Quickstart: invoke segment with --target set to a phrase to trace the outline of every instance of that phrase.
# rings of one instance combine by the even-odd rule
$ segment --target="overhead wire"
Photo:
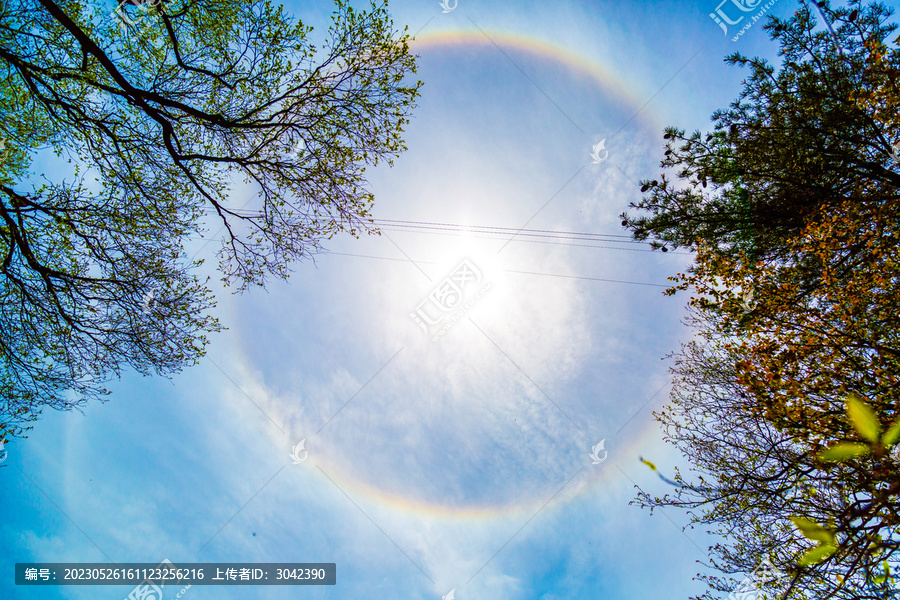
[[[625,244],[647,246],[646,242],[634,240],[631,236],[620,234],[577,232],[517,228],[494,226],[466,225],[442,222],[415,221],[391,219],[373,219],[372,224],[381,231],[416,233],[435,235],[472,235],[478,239],[493,240],[506,240],[524,243],[537,243],[541,244],[638,252],[656,252],[648,248],[630,248],[617,246],[574,243],[579,241],[588,242],[598,242],[606,244]],[[670,254],[687,255],[691,253],[674,251]],[[252,212],[235,210],[236,215],[243,211],[249,216]]]
[[[378,230],[423,233],[437,235],[477,235],[481,239],[491,239],[500,240],[512,236],[514,241],[593,248],[635,251],[634,249],[612,246],[603,246],[573,243],[574,242],[599,242],[617,244],[646,245],[646,242],[635,240],[629,235],[618,234],[562,231],[518,228],[497,226],[467,225],[443,222],[390,219],[373,219],[372,223]],[[229,211],[240,216],[260,216],[257,211],[235,209]],[[652,252],[654,250],[640,249],[636,251]],[[533,239],[514,239],[517,238],[542,238],[537,240]],[[545,240],[557,240],[551,242]]]
[[[650,249],[572,243],[578,241],[599,242],[621,244],[646,244],[635,240],[628,235],[529,229],[494,226],[466,225],[442,222],[418,221],[391,219],[373,219],[373,223],[379,230],[437,235],[477,235],[478,239],[505,240],[512,236],[516,238],[543,238],[541,239],[515,239],[511,240],[526,243],[533,243],[638,252],[654,252]],[[597,281],[667,288],[668,285],[632,281],[514,270],[501,270],[505,272],[566,278],[590,281]],[[405,262],[410,259],[394,258],[342,252],[324,251],[323,254],[328,254]],[[414,261],[423,264],[435,264],[428,261]],[[671,254],[691,254],[686,252],[671,252]],[[249,213],[251,211],[231,211]]]
[[[637,285],[666,288],[671,286],[660,284],[610,279],[548,273],[543,273],[528,271],[524,271],[505,269],[498,269],[502,272],[564,278],[592,281],[610,282]],[[422,264],[438,264],[432,261],[413,261],[405,258],[385,257],[341,252],[327,251],[323,254],[357,257],[391,261],[398,262],[410,262]]]
[[[466,225],[441,222],[428,222],[388,219],[374,219],[374,224],[385,224],[385,226],[427,230],[443,230],[491,233],[513,233],[520,235],[539,237],[547,237],[571,239],[579,241],[614,241],[618,243],[641,243],[634,240],[629,235],[615,234],[608,234],[546,230],[474,225]],[[612,240],[603,238],[625,238],[620,240]]]
[[[614,246],[609,246],[585,244],[579,244],[567,242],[555,242],[544,240],[520,239],[514,239],[513,242],[552,245],[587,248],[606,249],[636,252],[653,252],[653,249],[639,248],[626,248]],[[502,237],[478,235],[476,239],[491,240],[508,240],[508,237]],[[425,232],[431,235],[453,236],[456,235],[462,235],[462,233],[454,232],[447,233],[437,232]],[[410,230],[379,227],[379,231],[406,232]],[[674,252],[674,254],[687,254],[682,252]]]

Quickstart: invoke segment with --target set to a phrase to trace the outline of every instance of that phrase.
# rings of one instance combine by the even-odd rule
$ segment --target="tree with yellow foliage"
[[[781,43],[784,60],[778,71],[764,61],[736,56],[729,60],[753,68],[740,98],[726,111],[716,112],[716,130],[705,136],[670,128],[663,167],[676,167],[678,180],[643,181],[648,198],[633,206],[647,214],[625,218],[638,239],[652,239],[657,248],[687,246],[697,251],[691,270],[674,278],[669,294],[691,289],[691,321],[702,341],[688,344],[676,356],[672,402],[656,416],[691,466],[694,476],[675,475],[676,492],[658,499],[642,492],[638,502],[651,508],[674,506],[689,510],[692,522],[724,536],[711,550],[713,566],[726,573],[747,572],[766,561],[782,575],[757,583],[772,598],[884,599],[900,588],[900,428],[900,166],[889,155],[900,137],[897,112],[900,53],[884,42],[895,26],[887,24],[884,6],[854,4],[834,11],[821,2],[836,34],[817,29],[808,5],[786,21],[772,19],[766,26]],[[715,591],[733,590],[733,579],[701,575]]]

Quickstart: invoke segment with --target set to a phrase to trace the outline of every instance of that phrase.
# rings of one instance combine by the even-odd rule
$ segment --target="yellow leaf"
[[[874,443],[879,441],[881,434],[881,428],[877,417],[871,407],[867,404],[857,395],[853,394],[848,396],[846,403],[846,410],[853,426],[860,435],[867,440]]]
[[[837,549],[836,547],[828,544],[822,544],[812,548],[799,560],[799,564],[802,566],[818,563],[834,553]]]
[[[835,540],[832,532],[815,522],[803,517],[790,517],[790,519],[803,535],[809,539],[820,542],[826,545],[834,545]]]
[[[900,438],[900,418],[895,423],[894,422],[884,435],[882,439],[883,444],[889,447],[895,444]]]
[[[868,453],[872,450],[867,444],[844,442],[840,442],[820,452],[818,456],[820,460],[831,462],[842,462]]]

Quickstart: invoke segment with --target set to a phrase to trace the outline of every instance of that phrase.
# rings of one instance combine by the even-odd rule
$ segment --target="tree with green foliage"
[[[757,585],[773,599],[818,598],[883,598],[900,584],[900,530],[900,492],[898,440],[900,415],[895,398],[889,394],[867,397],[865,404],[879,406],[878,414],[871,407],[861,433],[849,408],[854,405],[832,388],[861,387],[857,378],[842,380],[849,371],[832,371],[832,365],[818,362],[818,357],[784,358],[792,349],[768,348],[769,366],[782,368],[777,375],[748,365],[747,341],[721,322],[726,316],[756,320],[760,328],[787,317],[787,309],[769,317],[768,306],[780,304],[764,295],[748,316],[735,297],[716,307],[707,296],[693,303],[690,324],[696,327],[702,340],[688,343],[674,357],[672,396],[667,406],[655,415],[666,431],[666,437],[690,464],[692,475],[675,474],[676,492],[659,497],[640,492],[637,502],[649,509],[675,507],[689,512],[691,523],[722,537],[710,550],[712,566],[725,573],[751,573],[760,563],[769,562],[782,576]],[[731,578],[704,574],[700,576],[716,591],[732,591],[736,582]],[[840,342],[824,345],[817,339],[804,348],[835,352],[843,347]],[[858,358],[866,356],[866,348],[848,348]],[[716,596],[709,592],[698,598],[711,599]]]
[[[324,48],[318,49],[309,41],[310,29],[267,1],[170,0],[122,5],[114,15],[81,0],[7,0],[0,7],[0,136],[4,143],[0,179],[0,440],[22,435],[44,406],[65,409],[108,393],[102,384],[128,366],[142,373],[170,374],[198,360],[207,341],[204,334],[220,327],[208,313],[214,299],[184,252],[187,239],[203,231],[201,220],[206,214],[225,233],[219,256],[224,281],[242,291],[271,277],[287,278],[291,262],[311,256],[335,233],[376,233],[369,213],[373,200],[365,179],[365,166],[391,160],[406,148],[401,136],[422,82],[409,80],[416,67],[405,32],[395,32],[385,4],[360,12],[338,0]],[[35,153],[50,148],[72,165],[71,177],[45,176],[38,185],[28,185]],[[231,192],[239,181],[253,198],[240,207]]]
[[[826,2],[821,3],[836,32],[833,38],[826,29],[816,29],[815,9],[805,4],[790,20],[771,19],[764,27],[780,45],[781,64],[777,68],[761,58],[750,59],[736,52],[725,61],[751,70],[738,97],[727,110],[715,111],[713,132],[687,134],[676,126],[665,129],[667,144],[661,167],[676,170],[678,183],[663,178],[641,181],[646,197],[630,206],[636,214],[623,213],[623,224],[639,242],[649,239],[653,248],[695,248],[700,240],[726,254],[746,253],[753,260],[775,257],[790,260],[783,252],[785,239],[799,232],[818,207],[834,205],[863,194],[884,201],[897,198],[900,174],[892,165],[889,153],[899,134],[873,117],[873,111],[852,100],[863,90],[871,90],[882,84],[884,73],[896,73],[900,66],[900,54],[895,49],[881,57],[880,70],[871,69],[870,47],[882,45],[896,26],[886,21],[893,12],[876,2],[864,8],[859,1],[831,12]]]
[[[897,450],[900,439],[900,218],[900,164],[890,156],[900,137],[896,124],[897,90],[892,78],[900,66],[900,52],[884,43],[895,26],[884,23],[889,14],[883,6],[854,4],[846,9],[821,8],[836,31],[813,31],[813,7],[804,7],[786,22],[774,18],[765,26],[781,44],[782,64],[778,70],[761,61],[732,57],[732,61],[752,65],[754,73],[731,110],[716,112],[716,130],[706,137],[668,128],[666,138],[683,142],[679,149],[668,145],[663,167],[680,167],[676,180],[643,182],[651,197],[634,207],[649,211],[651,215],[627,220],[638,236],[653,236],[657,247],[688,245],[696,251],[695,262],[667,293],[691,289],[692,324],[708,345],[690,344],[676,357],[672,403],[657,416],[698,477],[695,484],[676,474],[674,495],[660,498],[641,493],[639,503],[652,508],[674,506],[689,510],[691,521],[723,536],[711,550],[713,566],[725,573],[750,572],[765,560],[783,574],[759,585],[774,598],[884,599],[900,590],[900,479]],[[713,590],[730,591],[733,580],[703,574]]]
[[[770,478],[773,488],[784,488],[787,476],[799,470],[812,491],[806,505],[790,501],[776,508],[755,504],[753,510],[793,522],[804,536],[818,543],[777,565],[784,570],[796,561],[803,589],[825,595],[850,590],[850,597],[866,597],[858,587],[896,585],[900,544],[900,480],[897,445],[900,440],[900,320],[896,308],[900,303],[900,203],[879,204],[863,198],[829,210],[820,210],[799,236],[788,241],[787,252],[799,259],[791,263],[763,260],[753,264],[701,247],[692,274],[678,277],[680,287],[693,286],[692,307],[709,315],[704,333],[718,335],[729,354],[729,376],[740,391],[733,410],[761,427],[774,429],[791,443],[798,457]],[[738,301],[733,289],[753,290],[753,305]],[[736,464],[723,465],[725,472],[745,468]],[[721,413],[730,424],[738,417]]]

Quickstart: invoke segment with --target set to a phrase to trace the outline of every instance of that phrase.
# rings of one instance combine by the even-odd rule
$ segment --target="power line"
[[[630,248],[572,243],[566,240],[626,244],[646,245],[646,242],[635,241],[629,235],[525,229],[491,226],[465,225],[437,222],[410,221],[387,219],[374,219],[374,224],[381,230],[389,231],[425,233],[436,235],[452,235],[475,234],[481,239],[504,240],[508,237],[495,237],[501,234],[507,235],[515,234],[517,238],[524,237],[548,238],[562,241],[554,242],[530,239],[515,239],[510,241],[524,242],[626,251],[653,252],[655,250],[644,248]],[[689,255],[691,253],[675,251],[671,254]]]
[[[598,241],[612,243],[644,244],[644,242],[634,240],[628,235],[616,234],[562,231],[530,229],[493,226],[468,225],[440,222],[429,222],[387,219],[372,219],[373,224],[377,227],[392,228],[388,230],[417,230],[425,232],[444,231],[500,235],[501,234],[514,234],[521,236],[571,240],[576,241]],[[254,217],[263,216],[259,211],[250,210],[233,209],[229,211],[239,216]],[[212,209],[204,209],[205,212],[212,212]]]
[[[541,273],[525,271],[509,270],[504,269],[503,272],[526,274],[557,277],[592,281],[611,282],[647,286],[667,288],[671,286],[666,285],[641,282],[637,282],[622,280],[618,280],[565,275],[557,274]]]
[[[565,278],[593,281],[621,283],[627,284],[667,288],[667,285],[650,283],[587,277],[580,276],[545,273],[504,269],[499,271],[512,273]],[[410,259],[386,257],[329,251],[324,254],[367,258],[400,262],[410,262]],[[432,261],[415,261],[415,263],[422,264],[438,264]]]
[[[621,251],[642,252],[655,252],[651,249],[639,248],[627,248],[612,246],[606,246],[560,242],[554,242],[543,240],[516,239],[510,241],[525,243],[541,244],[603,249],[609,249]],[[495,237],[480,235],[476,239],[497,240],[508,240],[508,237]],[[379,231],[411,232],[410,230],[379,227]],[[458,233],[424,232],[433,235],[445,235],[443,236],[462,235]],[[688,254],[683,252],[673,252],[673,254]]]
[[[626,238],[622,240],[615,240],[619,243],[642,243],[633,240],[629,235],[560,231],[512,228],[506,227],[454,224],[442,222],[428,222],[385,219],[373,219],[376,224],[383,223],[389,226],[394,226],[425,229],[479,231],[489,233],[495,233],[512,232],[521,235],[528,235],[542,237],[556,237],[586,240],[608,241],[602,238]]]
[[[628,235],[617,234],[525,229],[495,226],[466,225],[442,222],[430,222],[388,219],[373,219],[372,224],[381,231],[416,233],[432,235],[474,235],[477,239],[494,240],[502,240],[529,243],[637,252],[656,252],[648,248],[631,248],[616,246],[573,243],[576,242],[598,242],[606,244],[626,244],[646,246],[646,242],[637,241]],[[244,216],[259,216],[256,212],[235,210],[236,215],[244,212]],[[673,251],[669,254],[688,255],[692,253]]]

